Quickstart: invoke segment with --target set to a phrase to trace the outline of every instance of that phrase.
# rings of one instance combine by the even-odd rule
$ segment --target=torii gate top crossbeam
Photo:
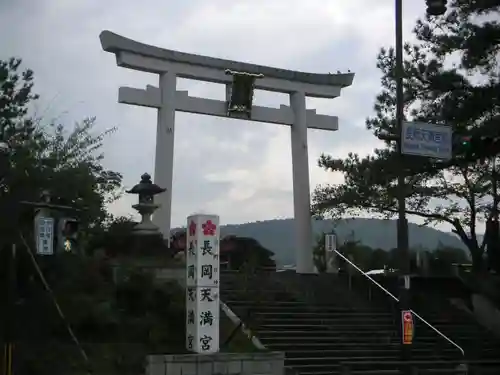
[[[152,46],[129,39],[109,31],[102,31],[100,35],[101,44],[104,51],[114,53],[117,58],[117,64],[124,67],[160,74],[171,69],[175,70],[178,77],[219,83],[231,83],[232,78],[224,73],[226,69],[255,74],[263,74],[264,78],[257,80],[255,86],[258,89],[289,93],[296,91],[303,91],[306,95],[311,97],[334,98],[340,95],[340,89],[351,85],[354,77],[354,73],[327,74],[309,73],[276,68],[230,60],[209,57],[175,51]]]

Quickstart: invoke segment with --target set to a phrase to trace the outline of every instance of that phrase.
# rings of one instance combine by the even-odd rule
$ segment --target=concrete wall
[[[146,375],[231,375],[235,374],[250,375],[284,375],[284,354],[280,352],[269,352],[267,353],[219,353],[207,355],[192,354],[172,355],[151,355],[147,357],[146,371]]]

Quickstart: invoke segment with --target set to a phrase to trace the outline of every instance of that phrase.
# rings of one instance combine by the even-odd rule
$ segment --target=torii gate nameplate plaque
[[[263,77],[255,80],[254,89],[285,93],[290,95],[290,106],[283,105],[279,108],[252,106],[250,116],[240,119],[287,125],[291,127],[294,211],[296,241],[296,271],[300,273],[314,273],[312,250],[312,233],[310,209],[310,192],[307,135],[307,128],[320,129],[334,131],[338,129],[338,117],[318,114],[313,110],[306,110],[306,97],[333,98],[340,96],[341,89],[351,85],[354,77],[354,73],[336,74],[320,74],[306,73],[184,53],[148,45],[134,41],[108,31],[103,31],[100,35],[101,44],[104,51],[114,53],[118,66],[159,75],[159,87],[148,86],[144,89],[119,87],[118,101],[122,103],[149,107],[158,109],[158,115],[155,162],[155,183],[167,188],[166,192],[158,196],[158,203],[162,205],[154,215],[154,220],[164,235],[169,239],[171,226],[171,207],[173,168],[175,111],[203,114],[224,117],[228,116],[227,103],[231,94],[230,88],[234,78],[225,71],[245,72]],[[188,92],[176,90],[176,78],[185,78],[222,84],[226,85],[226,101],[222,101],[188,96]]]

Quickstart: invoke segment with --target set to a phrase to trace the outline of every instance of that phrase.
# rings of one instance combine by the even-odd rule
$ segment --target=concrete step
[[[474,339],[479,340],[493,340],[498,342],[499,340],[487,332],[486,332],[472,328],[468,329],[459,328],[455,329],[442,329],[438,327],[437,329],[442,333],[449,337],[462,337]],[[415,332],[427,334],[430,333],[435,332],[429,328],[425,327],[420,327],[416,326]]]
[[[276,296],[264,296],[254,300],[242,302],[238,302],[240,296],[230,295],[221,295],[221,300],[229,305],[235,305],[247,308],[252,307],[258,304],[268,303],[272,303],[276,300]],[[288,302],[297,302],[294,298],[290,296],[285,298],[281,297],[280,298]]]
[[[300,348],[300,352],[304,353],[309,351],[322,350],[326,347],[342,352],[351,353],[354,349],[358,352],[357,356],[367,356],[374,354],[374,349],[377,348],[387,353],[399,353],[401,349],[400,340],[377,341],[373,340],[371,342],[361,341],[349,341],[345,338],[342,340],[316,340],[312,339],[307,341],[301,340],[286,339],[282,340],[267,338],[261,338],[261,342],[270,349],[287,352]],[[436,359],[445,358],[461,358],[461,353],[455,348],[449,345],[438,345],[434,342],[419,343],[415,342],[413,346],[414,351],[424,350],[427,351],[415,356],[418,358],[432,358]]]
[[[469,324],[458,323],[456,322],[446,322],[429,322],[432,326],[440,330],[444,330],[455,331],[459,330],[464,331],[480,332],[491,333],[484,329],[483,327]],[[415,325],[423,329],[431,329],[427,325],[416,319]]]
[[[285,308],[284,309],[271,311],[259,311],[255,313],[256,315],[268,318],[289,319],[312,319],[344,321],[346,324],[350,322],[364,321],[379,322],[384,321],[389,322],[393,321],[393,317],[389,314],[377,314],[354,312],[332,312],[310,311],[290,311]]]
[[[401,363],[397,360],[382,360],[366,361],[367,362],[360,361],[352,365],[350,374],[399,374]],[[425,360],[420,362],[414,361],[413,365],[419,369],[418,374],[457,374],[457,369],[458,363],[454,361],[427,361]],[[291,365],[293,369],[297,371],[301,374],[341,374],[342,362],[326,364],[295,364]],[[491,365],[487,367],[476,366],[475,371],[469,371],[470,374],[483,374],[486,369],[491,371],[487,373],[493,374],[492,370],[496,368],[497,372],[500,368],[498,365]],[[481,372],[477,371],[481,368]]]
[[[411,359],[411,365],[419,369],[419,373],[427,374],[430,373],[435,373],[440,370],[442,374],[447,372],[444,370],[453,371],[449,373],[457,373],[456,369],[462,361],[458,360],[426,360],[428,359],[420,360]],[[343,361],[339,362],[339,365],[348,365],[353,370],[361,371],[362,370],[370,370],[374,368],[378,370],[393,370],[401,365],[400,360],[393,361],[387,360],[364,361],[352,360],[350,361]],[[495,369],[498,371],[500,368],[500,363],[497,359],[497,361],[479,363],[469,362],[470,369],[469,374],[482,374],[483,372],[478,370]]]
[[[401,374],[399,370],[393,370],[389,371],[385,370],[380,371],[378,370],[371,370],[367,371],[363,370],[360,371],[356,370],[350,372],[350,375],[399,375]],[[301,375],[334,375],[341,374],[341,372],[337,371],[332,372],[331,370],[323,371],[319,371],[313,370],[311,371],[299,371],[297,372]]]
[[[446,336],[453,341],[460,345],[471,345],[475,346],[478,345],[482,346],[487,345],[492,345],[496,346],[500,348],[500,346],[497,340],[493,338],[485,336],[481,337],[474,335],[469,335],[462,333],[458,332],[453,335]],[[431,331],[422,332],[420,331],[416,331],[414,336],[417,340],[422,337],[428,337],[432,338],[445,340],[445,339]]]
[[[280,321],[276,323],[266,324],[259,325],[259,329],[264,330],[272,330],[283,331],[294,330],[301,330],[318,331],[329,330],[345,332],[371,332],[395,330],[399,328],[394,323],[378,324],[357,324],[353,323],[345,324],[340,323],[338,324],[320,324],[322,323],[312,324],[304,323],[299,321],[295,324],[291,323],[284,323]]]
[[[310,340],[298,342],[295,340],[288,340],[290,341],[280,339],[276,340],[268,338],[264,339],[261,339],[262,343],[267,347],[272,348],[280,348],[278,349],[286,352],[300,348],[300,351],[305,352],[311,350],[322,350],[328,347],[337,350],[351,350],[356,349],[360,352],[367,351],[371,352],[376,347],[382,350],[399,350],[400,347],[399,342],[392,341],[388,343],[376,343],[359,341],[361,342],[352,342],[347,340],[330,342],[330,343],[319,340]]]
[[[362,327],[371,327],[376,328],[380,326],[385,326],[389,325],[394,326],[395,323],[386,319],[375,319],[355,321],[347,321],[342,318],[309,316],[298,316],[290,317],[285,314],[281,315],[253,312],[252,316],[262,325],[275,324],[289,324],[293,325],[302,324],[309,324],[335,326],[342,325],[349,326],[356,325]]]
[[[347,347],[343,348],[334,348],[330,347],[325,349],[324,346],[319,347],[315,349],[298,349],[295,347],[286,351],[286,358],[294,358],[307,357],[311,358],[334,357],[342,358],[342,357],[355,359],[365,357],[369,357],[373,356],[380,357],[391,357],[400,358],[400,346],[384,347],[370,347],[367,351],[360,350],[358,346]],[[419,357],[421,356],[429,358],[435,357],[435,352],[433,348],[415,348],[412,350],[413,356]],[[457,354],[457,350],[450,348],[444,348],[441,353],[443,354],[452,356]],[[279,345],[271,345],[270,343],[269,347],[274,349],[280,347]]]
[[[220,283],[220,291],[226,293],[235,292],[239,293],[250,292],[276,293],[288,293],[283,287],[279,286],[261,285],[257,285],[254,283],[248,283],[252,285],[233,284],[227,285],[222,284],[222,280]]]
[[[325,364],[305,364],[303,365],[294,365],[293,368],[301,374],[341,374],[341,364],[333,364],[329,365]],[[356,371],[361,371],[353,374],[393,374],[400,374],[399,370],[393,365],[387,368],[379,368],[379,365],[375,369],[372,364],[372,368],[356,368]],[[450,370],[453,367],[449,365]],[[384,361],[380,361],[381,365]]]
[[[258,308],[263,311],[274,311],[285,310],[291,312],[295,311],[302,312],[300,311],[309,312],[320,312],[351,315],[363,313],[372,315],[381,314],[386,314],[386,311],[377,311],[369,310],[363,311],[350,309],[337,306],[328,305],[320,306],[314,306],[298,301],[271,301],[264,304],[258,304]],[[251,307],[256,305],[256,301],[223,300],[229,305],[247,306]]]
[[[309,306],[303,302],[298,301],[290,299],[285,301],[281,300],[280,301],[272,300],[266,303],[265,305],[261,304],[259,306],[260,308],[273,309],[285,307],[291,309],[307,309]],[[241,300],[233,299],[235,300],[230,299],[226,299],[222,298],[225,303],[229,305],[236,305],[253,306],[258,304],[257,301],[250,300],[246,301]]]
[[[314,315],[319,315],[324,314],[331,315],[336,317],[351,318],[357,319],[364,318],[388,318],[393,319],[393,315],[391,312],[383,311],[359,310],[352,309],[348,309],[341,307],[333,307],[328,311],[317,311],[318,308],[311,307],[311,310],[307,311],[297,311],[297,314]],[[274,311],[278,309],[274,309],[268,313],[279,313],[279,311]],[[281,307],[286,311],[286,305]]]
[[[358,346],[360,348],[371,348],[378,345],[384,348],[399,347],[399,342],[394,339],[387,337],[373,336],[373,338],[369,340],[362,338],[349,337],[331,336],[326,336],[322,337],[313,335],[307,336],[265,336],[259,333],[257,336],[266,346],[269,344],[277,344],[293,347],[297,347],[304,348],[308,347],[312,348],[316,348],[327,345],[335,345],[335,348]]]
[[[363,340],[371,341],[377,338],[388,337],[397,337],[397,333],[396,330],[380,331],[339,331],[332,329],[325,329],[322,331],[315,331],[299,329],[289,330],[265,330],[260,327],[257,331],[258,337],[262,339],[269,337],[278,338],[285,337],[297,339],[302,338],[315,337],[319,339],[330,338],[336,337],[340,339],[345,339],[352,336],[354,341]],[[435,337],[431,337],[430,339],[435,339]]]
[[[399,329],[399,324],[394,322],[377,322],[376,324],[371,321],[366,322],[350,322],[346,324],[344,321],[324,323],[322,322],[304,322],[300,319],[293,322],[278,319],[270,323],[266,319],[266,323],[259,326],[262,331],[291,331],[296,330],[321,331],[350,332],[354,334],[367,332],[369,333],[389,331]],[[456,329],[450,332],[440,331],[452,340],[461,338],[468,340],[480,339],[491,340],[491,337],[474,331],[473,329],[467,330]],[[417,337],[422,336],[439,337],[434,331],[426,327],[416,327],[415,334]],[[498,340],[492,339],[494,343]]]
[[[343,345],[349,343],[362,343],[368,345],[380,345],[399,344],[400,339],[395,331],[389,332],[379,332],[371,334],[357,335],[351,333],[333,332],[326,332],[318,335],[318,332],[304,331],[290,331],[286,332],[274,331],[258,331],[257,336],[262,342],[288,342],[295,345],[304,345],[311,342],[320,342],[325,344],[334,344]],[[452,345],[443,339],[431,336],[419,337],[414,338],[414,346],[422,345],[426,345],[439,347],[448,346],[452,347]],[[478,348],[492,347],[491,343],[477,343]]]
[[[263,298],[270,298],[272,297],[271,301],[282,300],[286,298],[286,300],[296,300],[295,296],[291,294],[279,291],[267,290],[262,291],[260,290],[229,290],[225,291],[221,290],[220,295],[223,300],[225,299],[239,300],[247,299],[251,301],[257,301]]]
[[[478,323],[472,320],[449,317],[445,316],[433,315],[431,316],[422,314],[417,310],[415,309],[420,316],[429,323],[434,325],[439,324],[451,324],[467,326],[471,326],[482,327]],[[419,321],[419,318],[415,318],[416,321]]]
[[[399,359],[399,355],[392,355],[382,354],[378,356],[359,356],[355,358],[351,356],[333,357],[323,356],[325,357],[289,357],[287,352],[285,360],[285,365],[294,367],[300,365],[316,364],[331,365],[335,365],[342,361],[351,361],[354,359],[357,361],[384,361],[382,360],[391,361],[396,361]]]

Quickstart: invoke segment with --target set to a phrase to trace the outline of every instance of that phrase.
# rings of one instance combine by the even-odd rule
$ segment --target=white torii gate
[[[289,94],[291,106],[282,105],[279,109],[257,106],[252,107],[250,117],[233,116],[240,119],[287,125],[291,128],[294,211],[296,242],[296,273],[314,273],[312,251],[312,230],[310,208],[310,191],[307,138],[307,128],[321,129],[333,131],[338,130],[338,117],[318,114],[313,110],[306,110],[306,97],[333,98],[340,96],[341,89],[351,85],[354,77],[354,73],[336,74],[322,74],[306,73],[184,53],[148,45],[129,39],[108,31],[104,31],[99,35],[103,51],[115,53],[118,66],[159,75],[159,87],[148,86],[144,89],[125,87],[119,87],[118,101],[122,103],[149,107],[158,109],[155,167],[155,183],[168,190],[157,197],[161,206],[155,214],[154,219],[164,236],[169,239],[171,226],[171,205],[173,174],[174,136],[175,111],[203,114],[224,117],[228,116],[228,102],[231,95],[232,76],[227,74],[226,70],[263,75],[253,83],[256,89]],[[188,96],[188,91],[177,91],[176,86],[177,77],[222,84],[226,85],[226,101],[222,101]]]

